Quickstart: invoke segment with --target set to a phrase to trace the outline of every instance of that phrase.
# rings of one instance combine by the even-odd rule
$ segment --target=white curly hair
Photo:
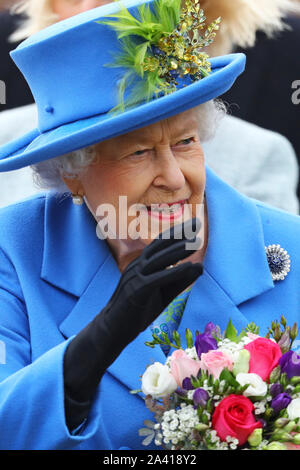
[[[64,176],[68,178],[75,178],[80,176],[96,157],[101,158],[96,149],[96,144],[92,146],[77,150],[68,154],[64,155],[48,160],[42,162],[32,166],[34,181],[36,186],[43,189],[56,191],[58,193],[65,193],[69,191],[62,178]],[[213,137],[220,121],[226,113],[226,105],[220,100],[213,100],[197,106],[195,110],[197,114],[199,135],[201,143]]]

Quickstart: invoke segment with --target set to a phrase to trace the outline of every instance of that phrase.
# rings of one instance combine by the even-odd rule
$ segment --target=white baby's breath
[[[188,357],[194,360],[199,360],[196,350],[196,348],[194,347],[190,348],[185,349],[185,351]]]
[[[162,419],[161,427],[163,435],[163,439],[165,443],[175,445],[189,437],[198,422],[197,412],[192,405],[188,405],[183,403],[179,409],[167,411],[163,414]],[[170,415],[172,418],[170,421]],[[174,413],[169,413],[172,411]]]

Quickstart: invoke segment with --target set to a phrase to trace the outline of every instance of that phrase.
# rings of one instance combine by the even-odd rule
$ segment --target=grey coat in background
[[[298,166],[295,152],[287,139],[278,134],[258,127],[245,121],[227,115],[221,122],[214,138],[203,144],[206,162],[223,180],[245,195],[292,213],[299,214],[299,205],[296,193],[298,178]],[[21,170],[5,173],[0,173],[0,207],[11,204],[34,194],[40,190],[34,186],[30,167]],[[22,135],[36,127],[37,119],[35,104],[0,113],[0,146]]]
[[[299,173],[298,163],[294,149],[288,140],[280,134],[262,128],[243,120],[227,115],[221,122],[214,138],[203,145],[206,162],[223,180],[245,195],[294,214],[299,214],[299,201],[297,195],[297,189]]]

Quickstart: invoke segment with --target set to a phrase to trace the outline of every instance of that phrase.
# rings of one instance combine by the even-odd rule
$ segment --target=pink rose
[[[171,358],[171,374],[175,379],[179,387],[181,387],[183,381],[186,377],[190,377],[192,375],[196,377],[198,372],[200,368],[200,364],[199,361],[194,360],[188,357],[184,350],[177,350],[172,353]]]
[[[266,338],[258,338],[253,341],[244,347],[250,352],[249,373],[255,373],[261,377],[264,381],[268,381],[271,371],[277,366],[282,354],[280,347],[278,344],[271,340]]]
[[[228,368],[231,371],[233,367],[233,363],[231,359],[227,354],[217,350],[212,350],[207,353],[202,353],[200,363],[201,369],[208,372],[208,373],[213,375],[215,379],[218,379],[221,373],[224,368]]]

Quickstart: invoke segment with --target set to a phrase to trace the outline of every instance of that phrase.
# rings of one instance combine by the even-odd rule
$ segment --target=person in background
[[[228,114],[220,123],[215,136],[203,144],[205,149],[207,164],[228,183],[246,195],[293,213],[299,213],[299,204],[296,194],[296,188],[298,181],[298,167],[295,154],[289,142],[281,136],[235,118]],[[235,46],[251,46],[255,41],[255,34],[258,29],[264,30],[269,34],[283,27],[282,19],[293,4],[292,0],[259,0],[239,0],[234,3],[227,0],[203,0],[201,4],[209,21],[215,19],[220,13],[222,17],[220,36],[209,49],[210,55],[215,56],[230,53]],[[74,2],[70,0],[24,0],[13,10],[28,17],[12,36],[12,40],[19,41],[55,22],[108,2],[99,0],[81,0]],[[35,105],[32,105],[0,114],[0,145],[37,127],[37,111]],[[39,191],[32,181],[32,175],[30,167],[16,172],[0,177],[0,207],[16,201]],[[249,148],[253,149],[249,157]],[[232,145],[234,140],[236,145]]]
[[[259,31],[255,46],[247,50],[247,66],[245,74],[240,78],[240,86],[227,92],[222,98],[238,105],[232,107],[232,112],[235,116],[284,135],[292,144],[296,153],[299,164],[300,160],[300,62],[299,54],[300,40],[300,15],[291,15],[286,20],[287,28],[271,40],[265,33]],[[270,77],[269,86],[264,87],[265,79]],[[300,183],[298,189],[298,196],[300,199]],[[244,49],[240,48],[236,52],[244,52]]]
[[[9,39],[12,33],[17,29],[24,19],[24,15],[11,15],[8,11],[3,8],[8,5],[7,2],[0,11],[0,80],[5,83],[6,93],[5,99],[0,99],[0,112],[33,103],[34,101],[31,91],[19,70],[10,57],[9,53],[17,47],[20,41],[10,41]]]
[[[4,10],[6,10],[11,7],[14,2],[13,1],[5,0],[0,0],[0,12]]]

